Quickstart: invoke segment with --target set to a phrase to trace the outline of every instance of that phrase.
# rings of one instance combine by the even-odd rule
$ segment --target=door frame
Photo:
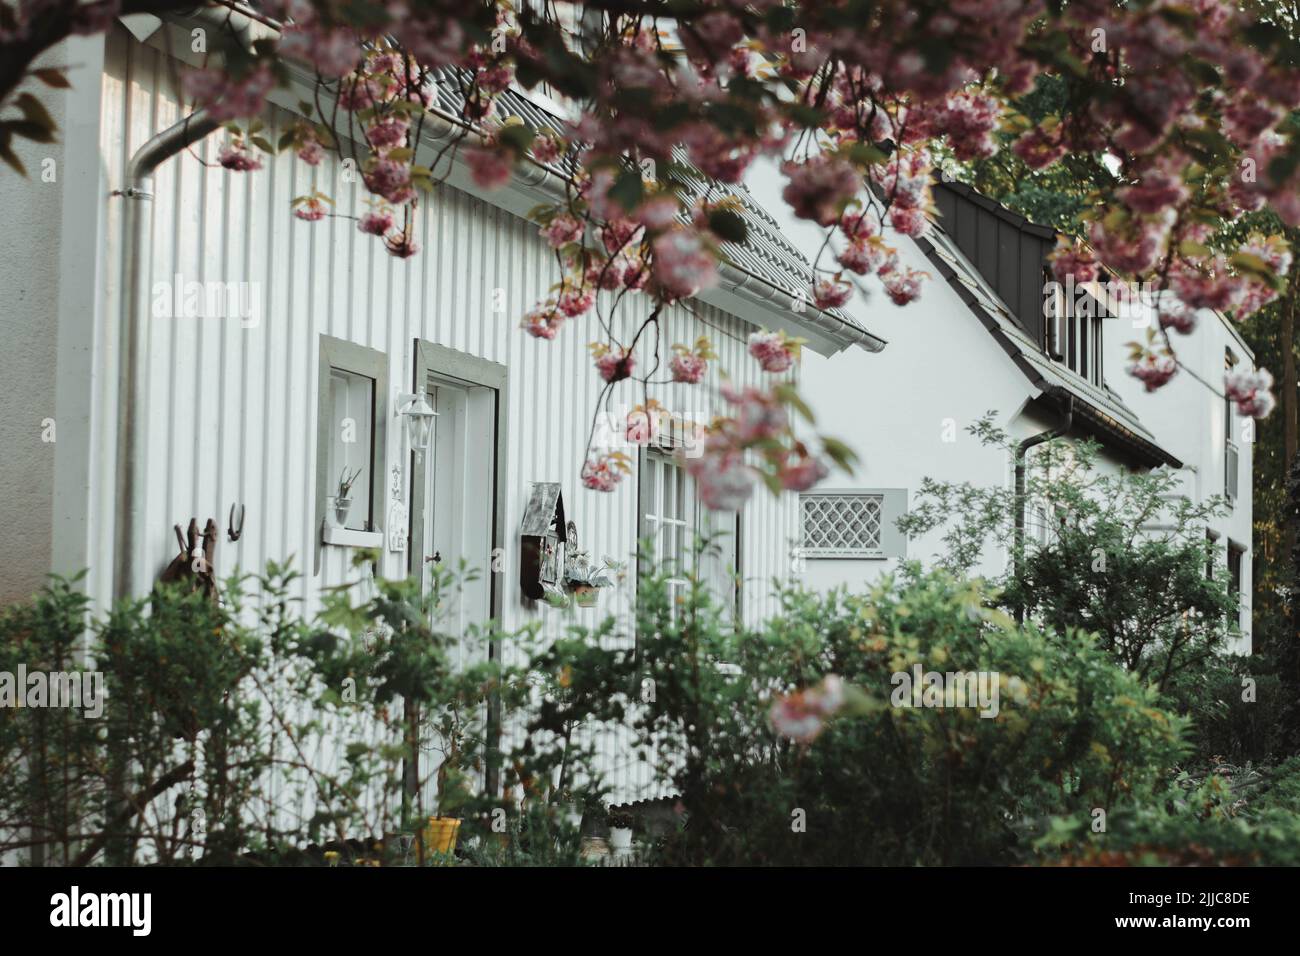
[[[505,554],[504,526],[506,506],[508,378],[505,366],[416,337],[414,344],[413,393],[426,395],[431,375],[468,385],[493,389],[495,393],[493,424],[496,438],[492,474],[493,485],[488,576],[490,619],[500,624],[503,619],[507,575],[504,566],[499,574],[491,568],[494,556]],[[425,508],[429,475],[428,467],[434,453],[432,446],[417,462],[413,452],[409,453],[408,468],[411,475],[408,550],[408,575],[418,574],[422,587],[423,579]],[[496,795],[499,785],[498,755],[501,729],[500,698],[493,692],[488,704],[487,731],[489,753],[485,755],[485,790]],[[499,637],[489,640],[489,659],[500,661],[502,652]]]
[[[414,342],[413,392],[426,395],[430,375],[495,391],[494,416],[495,445],[492,472],[492,527],[490,531],[490,555],[503,555],[505,545],[503,524],[506,511],[507,399],[507,370],[503,365],[417,338]],[[428,479],[428,466],[434,454],[431,447],[418,462],[411,452],[410,468],[411,482],[409,518],[408,575],[419,575],[423,581],[425,510]],[[496,574],[490,565],[485,571],[489,580],[489,614],[499,622],[503,619],[505,569]]]

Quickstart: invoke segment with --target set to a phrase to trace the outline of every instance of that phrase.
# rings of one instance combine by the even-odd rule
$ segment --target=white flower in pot
[[[569,557],[565,570],[565,588],[574,595],[576,604],[580,607],[594,607],[599,597],[599,589],[613,586],[615,581],[610,572],[620,572],[624,565],[605,555],[602,565],[593,566],[587,552],[576,550]]]
[[[631,850],[633,830],[633,819],[630,813],[623,812],[611,813],[609,817],[610,837],[610,847],[614,854],[620,856],[627,855]]]

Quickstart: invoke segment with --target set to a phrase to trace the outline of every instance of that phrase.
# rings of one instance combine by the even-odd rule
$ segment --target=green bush
[[[991,609],[982,585],[911,568],[901,581],[887,581],[865,595],[782,591],[780,614],[753,631],[735,630],[700,585],[678,596],[666,585],[671,570],[642,580],[637,611],[637,651],[604,651],[586,639],[555,648],[552,666],[570,668],[578,694],[568,702],[564,717],[633,724],[642,745],[657,744],[662,771],[680,792],[689,823],[660,847],[665,861],[692,863],[942,864],[1006,862],[1026,857],[1031,820],[1055,811],[1119,806],[1149,794],[1181,753],[1184,721],[1157,707],[1156,695],[1081,634],[1047,635]],[[979,717],[975,709],[895,707],[891,677],[918,664],[926,671],[975,671],[997,676],[1001,708],[996,717]],[[810,744],[789,741],[774,731],[769,713],[778,696],[813,686],[832,673],[854,688],[847,708]]]

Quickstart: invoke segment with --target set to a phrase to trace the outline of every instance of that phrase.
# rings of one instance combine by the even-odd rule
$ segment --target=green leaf
[[[266,153],[274,155],[276,150],[264,137],[255,135],[250,137],[250,142],[256,147]]]
[[[640,204],[644,194],[644,185],[639,170],[624,170],[618,177],[614,184],[608,191],[608,197],[621,205],[626,211],[631,212]]]
[[[57,68],[44,68],[31,71],[32,75],[47,85],[55,88],[70,89],[71,85],[66,76],[63,69]]]
[[[747,232],[747,226],[743,218],[735,212],[725,209],[718,209],[710,213],[708,219],[709,229],[723,240],[738,243],[746,242]]]
[[[39,124],[52,131],[57,128],[57,125],[43,105],[31,93],[23,93],[18,98],[16,102],[17,107],[21,110],[28,121]]]
[[[509,124],[500,130],[498,134],[498,140],[504,144],[518,155],[522,155],[528,151],[536,135],[535,130],[523,124]]]
[[[10,135],[6,129],[0,132],[0,157],[20,175],[26,178],[27,174],[26,169],[16,154],[12,149],[10,143]]]

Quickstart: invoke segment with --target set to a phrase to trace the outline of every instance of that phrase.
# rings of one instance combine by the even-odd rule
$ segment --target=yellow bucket
[[[449,854],[454,852],[459,828],[462,821],[458,818],[429,817],[424,836],[426,854]]]

